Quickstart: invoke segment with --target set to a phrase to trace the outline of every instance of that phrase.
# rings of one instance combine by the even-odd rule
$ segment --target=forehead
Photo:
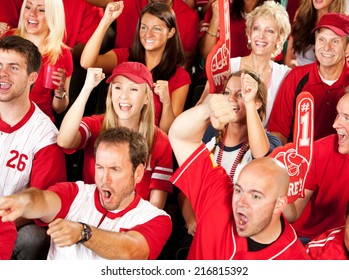
[[[141,20],[141,24],[148,25],[159,25],[166,26],[166,23],[162,20],[155,16],[148,13],[145,13],[142,18]]]
[[[233,89],[236,88],[234,89],[238,88],[241,88],[241,81],[240,77],[234,76],[233,76],[228,80],[227,84],[227,88]]]
[[[337,105],[337,110],[339,111],[343,111],[343,113],[349,114],[349,95],[348,93],[344,95],[340,100]]]
[[[118,83],[127,84],[131,84],[139,86],[140,84],[135,83],[135,82],[128,78],[122,75],[118,75],[116,76],[112,79],[112,83]]]
[[[334,39],[335,38],[341,38],[345,39],[345,37],[342,37],[336,34],[335,32],[328,28],[326,28],[322,27],[324,28],[319,28],[316,32],[316,34],[315,32],[316,37],[322,37]]]
[[[96,153],[96,162],[101,165],[108,164],[115,162],[121,162],[130,161],[129,154],[129,148],[128,143],[117,143],[101,142],[98,147]]]
[[[4,64],[17,64],[21,66],[26,68],[27,62],[26,64],[26,59],[24,55],[13,50],[6,50],[0,49],[0,62]]]

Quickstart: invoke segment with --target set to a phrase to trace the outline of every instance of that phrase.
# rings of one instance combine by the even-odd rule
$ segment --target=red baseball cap
[[[323,28],[329,28],[339,36],[343,37],[349,34],[349,18],[346,14],[338,13],[328,13],[324,15],[323,15],[317,25],[312,31],[313,33],[316,29]]]
[[[152,89],[153,83],[152,76],[150,72],[146,66],[144,64],[136,62],[123,62],[115,67],[112,72],[111,76],[108,78],[106,82],[110,83],[116,75],[121,75],[129,79],[138,84],[147,83]]]

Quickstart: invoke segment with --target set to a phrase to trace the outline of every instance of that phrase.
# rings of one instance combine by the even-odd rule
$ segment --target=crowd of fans
[[[219,0],[12,0],[0,0],[0,259],[28,260],[39,259],[242,259],[349,259],[349,21],[347,0],[230,0],[230,73],[221,92],[211,93],[205,69],[207,56],[220,38],[220,17]],[[288,201],[289,174],[284,165],[269,156],[275,149],[294,141],[296,97],[303,91],[309,92],[314,98],[314,142],[311,162],[304,186],[304,196],[294,201]]]

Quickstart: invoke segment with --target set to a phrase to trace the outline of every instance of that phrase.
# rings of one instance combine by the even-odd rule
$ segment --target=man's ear
[[[134,173],[134,177],[136,185],[138,183],[142,180],[144,174],[145,166],[143,164],[139,164],[136,169]]]
[[[284,208],[287,206],[288,200],[287,196],[281,196],[277,199],[274,209],[274,214],[278,214],[283,212]]]
[[[29,74],[28,79],[29,86],[33,85],[37,79],[38,78],[38,74],[37,72],[33,72]]]

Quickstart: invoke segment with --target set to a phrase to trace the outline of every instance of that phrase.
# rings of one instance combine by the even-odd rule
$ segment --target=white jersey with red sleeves
[[[39,170],[33,171],[33,167],[38,153],[43,149],[47,147],[51,149],[52,144],[56,145],[57,129],[50,119],[32,102],[30,109],[21,121],[12,127],[0,119],[0,196],[4,196],[13,194],[27,188],[33,177],[40,177],[39,171],[44,175],[51,166],[53,162],[57,163],[57,169],[64,171],[58,173],[65,173],[65,164],[62,169],[62,157],[56,158],[47,150],[48,154],[54,158],[45,158],[45,163],[41,163],[40,168],[36,168]],[[62,175],[59,179],[55,180],[64,179],[66,175]],[[39,184],[35,187],[44,187]],[[57,147],[52,147],[52,149],[57,149]],[[52,171],[54,175],[57,171]],[[47,169],[41,171],[38,169]]]
[[[137,231],[145,237],[150,249],[149,259],[156,259],[160,253],[172,230],[172,226],[170,216],[164,211],[154,206],[137,195],[131,204],[122,210],[110,211],[106,210],[101,203],[98,188],[93,184],[86,184],[81,181],[74,183],[60,183],[48,188],[58,194],[62,202],[62,207],[57,217],[72,221],[85,223],[103,230],[115,232]],[[80,243],[67,247],[59,247],[52,241],[47,259],[104,259]],[[39,220],[37,224],[41,224]]]

